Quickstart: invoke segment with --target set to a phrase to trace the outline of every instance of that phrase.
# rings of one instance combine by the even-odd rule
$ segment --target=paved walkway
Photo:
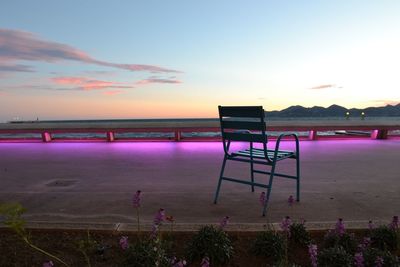
[[[141,215],[144,224],[150,224],[156,211],[161,207],[176,218],[176,222],[186,227],[207,223],[218,223],[224,215],[230,216],[232,224],[243,227],[279,221],[286,215],[298,219],[303,218],[310,222],[323,222],[331,224],[339,217],[364,225],[369,219],[385,221],[400,213],[400,140],[344,140],[340,141],[301,141],[302,199],[292,207],[287,206],[287,198],[295,192],[295,181],[279,178],[275,180],[267,218],[262,217],[259,201],[260,189],[251,194],[249,186],[223,182],[219,202],[216,206],[212,202],[223,155],[222,146],[219,142],[205,142],[181,143],[167,142],[107,143],[0,143],[0,201],[19,201],[27,208],[26,219],[30,222],[44,222],[67,226],[71,223],[123,228],[135,221],[135,211],[130,201],[137,189],[143,191]],[[248,177],[250,169],[245,163],[230,163],[227,174]],[[289,171],[294,170],[294,161],[280,164],[280,168]],[[256,180],[261,181],[267,180],[260,175]],[[284,146],[289,147],[290,142],[284,142]]]

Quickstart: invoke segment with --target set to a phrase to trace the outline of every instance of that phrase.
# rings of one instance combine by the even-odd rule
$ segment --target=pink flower
[[[289,238],[290,236],[290,227],[292,224],[292,222],[289,216],[286,216],[282,221],[280,224],[281,229],[282,229],[284,233],[285,231],[285,235],[286,233]]]
[[[354,263],[355,267],[364,267],[364,258],[362,253],[360,252],[358,253],[356,253],[354,257]]]
[[[363,251],[369,247],[371,243],[371,239],[368,237],[364,237],[362,242],[358,247],[360,251]]]
[[[129,247],[128,238],[127,236],[122,236],[119,241],[119,244],[122,250],[126,250]]]
[[[174,217],[170,215],[165,217],[166,221],[171,222],[171,223],[175,221]]]
[[[53,267],[54,265],[55,264],[51,261],[47,261],[43,263],[42,267]]]
[[[371,243],[371,238],[367,237],[364,237],[363,240],[363,245],[366,247],[370,245]]]
[[[226,227],[229,221],[229,216],[225,216],[221,221],[220,224],[220,228],[223,229]]]
[[[370,220],[368,223],[368,229],[371,230],[375,228],[375,227],[374,223]]]
[[[187,265],[187,262],[184,260],[180,260],[178,261],[175,256],[171,261],[171,266],[174,267],[183,267]]]
[[[317,267],[317,258],[318,250],[317,245],[313,244],[310,244],[308,247],[309,257],[310,255],[311,266],[313,267]]]
[[[141,205],[141,190],[139,190],[134,194],[132,202],[134,207],[137,208],[139,208]]]
[[[389,226],[392,230],[396,230],[399,229],[399,220],[398,216],[393,216],[392,222],[389,225]]]
[[[382,267],[384,263],[384,261],[382,257],[380,256],[379,255],[376,259],[375,263],[376,265],[376,267]]]
[[[264,205],[266,201],[266,196],[265,192],[261,192],[259,199],[259,201],[262,207],[263,205],[264,207]]]
[[[155,239],[157,237],[158,231],[158,225],[154,224],[152,226],[152,230],[150,236],[151,234],[151,238]]]
[[[159,225],[163,222],[164,222],[166,218],[165,211],[164,209],[160,208],[156,215],[155,214],[154,223],[155,225]]]
[[[290,207],[291,206],[294,204],[294,199],[292,195],[290,195],[288,199],[288,203]]]
[[[343,219],[341,218],[339,218],[336,224],[335,229],[336,233],[340,236],[344,234],[345,232],[345,227],[343,221]]]
[[[204,267],[210,267],[209,257],[208,259],[208,257],[204,257],[201,262],[201,265],[199,266]]]

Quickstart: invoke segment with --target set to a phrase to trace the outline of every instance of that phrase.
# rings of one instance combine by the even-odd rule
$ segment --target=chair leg
[[[272,166],[269,180],[269,184],[267,190],[266,201],[265,199],[263,210],[262,216],[264,216],[266,215],[267,207],[269,200],[272,189],[273,178],[274,176],[276,163],[275,162]]]
[[[254,192],[254,183],[253,185],[254,181],[254,165],[252,161],[250,164],[251,180],[252,183],[251,188],[252,192]]]
[[[226,155],[225,154],[223,161],[222,168],[221,168],[219,180],[217,188],[215,195],[214,202],[214,204],[217,204],[217,200],[218,198],[221,185],[223,175],[227,159]]]
[[[300,162],[299,157],[297,154],[296,161],[296,174],[297,178],[296,183],[296,201],[300,202]]]
[[[251,188],[252,192],[254,192],[254,171],[253,154],[253,144],[251,141],[250,146],[250,167],[251,183],[252,181]]]

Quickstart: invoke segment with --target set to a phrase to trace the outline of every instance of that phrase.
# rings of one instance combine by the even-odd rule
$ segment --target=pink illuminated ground
[[[177,223],[193,224],[218,222],[223,216],[231,216],[231,223],[266,223],[266,218],[261,217],[259,201],[260,188],[253,194],[248,186],[223,182],[219,204],[213,205],[212,201],[223,155],[222,146],[219,142],[138,142],[130,143],[0,143],[0,202],[19,201],[28,209],[26,219],[30,221],[89,223],[133,223],[135,212],[131,204],[131,198],[136,190],[143,190],[142,218],[145,223],[151,223],[154,214],[161,207],[176,218]],[[387,220],[400,213],[400,140],[343,140],[339,141],[301,141],[302,201],[289,208],[285,200],[295,192],[294,181],[279,178],[275,180],[267,219],[272,222],[278,222],[285,214],[312,222],[335,221],[339,216],[349,221]],[[249,167],[242,163],[232,163],[227,166],[229,176],[249,177]],[[293,170],[293,162],[281,163],[281,170]],[[74,183],[66,186],[48,186],[54,181]],[[258,175],[258,182],[266,181],[264,177]],[[284,146],[288,147],[290,143],[285,141]]]

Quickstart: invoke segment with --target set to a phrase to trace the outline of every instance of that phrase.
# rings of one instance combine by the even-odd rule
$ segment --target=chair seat
[[[232,152],[232,156],[237,156],[248,157],[248,158],[252,157],[258,159],[266,159],[265,154],[263,149],[253,148],[251,152],[250,149],[241,150],[236,152]],[[277,155],[277,159],[275,160],[280,160],[286,158],[294,158],[296,157],[294,151],[278,150]],[[274,156],[275,150],[267,150],[267,153],[268,157],[272,159]]]

